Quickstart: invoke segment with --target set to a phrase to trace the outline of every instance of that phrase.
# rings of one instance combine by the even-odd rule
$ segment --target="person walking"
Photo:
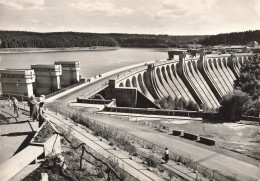
[[[38,113],[38,108],[39,110],[38,105],[38,103],[34,95],[30,97],[30,100],[28,100],[28,104],[30,108],[30,116],[33,120],[33,121],[37,119]]]
[[[169,159],[169,152],[168,148],[165,148],[165,153],[164,160],[165,158],[165,163],[168,163]]]
[[[17,117],[19,117],[19,104],[18,100],[14,97],[12,97],[13,104],[14,110],[14,114],[17,114]]]
[[[40,102],[39,107],[39,116],[38,114],[39,127],[41,127],[41,125],[45,122],[47,117],[45,115],[44,106],[44,102]]]

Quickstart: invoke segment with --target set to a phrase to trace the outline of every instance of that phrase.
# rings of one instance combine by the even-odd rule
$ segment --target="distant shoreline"
[[[0,54],[11,54],[28,53],[42,53],[59,52],[65,52],[82,51],[101,51],[112,50],[116,50],[120,48],[121,47],[110,47],[100,46],[97,46],[93,47],[80,47],[62,48],[0,48]]]

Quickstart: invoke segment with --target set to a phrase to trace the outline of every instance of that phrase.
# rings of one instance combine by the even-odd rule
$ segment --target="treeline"
[[[103,46],[107,46],[112,47],[116,46],[127,47],[174,47],[181,46],[187,43],[196,43],[206,36],[180,36],[158,35],[132,34],[118,34],[114,33],[110,34],[86,33],[68,32],[41,33],[32,32],[14,31],[0,31],[0,48],[46,48],[69,47],[80,47]]]
[[[222,44],[227,45],[244,45],[251,41],[255,41],[260,42],[260,30],[254,30],[256,31],[251,31],[237,32],[222,34],[214,35],[206,37],[200,41],[201,44],[206,45],[218,45]]]
[[[240,70],[240,76],[234,83],[235,90],[223,97],[223,98],[219,112],[222,117],[229,120],[239,120],[242,115],[258,117],[260,113],[260,59],[260,55],[256,55],[253,57],[246,61],[242,66]]]
[[[112,33],[114,34],[104,34],[115,39],[121,47],[181,47],[187,44],[197,43],[198,42],[205,38],[207,36],[179,36],[161,35],[157,35],[137,34],[118,34]]]
[[[70,32],[62,33],[64,32],[50,33],[37,33],[31,32],[11,31],[0,31],[0,34],[1,48],[46,48],[69,47],[80,47],[103,46],[118,46],[118,43],[112,38],[92,33],[80,33]]]

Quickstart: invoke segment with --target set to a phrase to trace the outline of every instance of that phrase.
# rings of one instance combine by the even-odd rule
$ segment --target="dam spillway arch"
[[[232,91],[234,86],[234,82],[239,76],[239,71],[244,62],[254,55],[249,53],[245,54],[239,54],[233,55],[229,54],[217,55],[207,55],[202,51],[198,57],[186,57],[186,51],[178,52],[179,60],[169,58],[174,57],[170,55],[168,60],[163,60],[143,65],[141,70],[131,72],[123,78],[116,80],[115,88],[117,87],[134,88],[153,102],[158,99],[169,96],[173,98],[183,98],[187,101],[193,101],[209,109],[218,109],[223,96]]]

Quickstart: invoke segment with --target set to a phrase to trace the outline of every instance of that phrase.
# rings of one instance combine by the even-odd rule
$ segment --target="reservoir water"
[[[167,59],[168,55],[167,51],[171,49],[163,48],[120,48],[116,50],[85,51],[67,52],[59,52],[37,53],[20,53],[0,54],[0,69],[6,68],[23,69],[30,69],[31,64],[54,64],[54,61],[61,61],[59,60],[68,61],[80,61],[80,66],[81,68],[80,73],[84,78],[90,77],[119,68],[143,62],[159,60],[160,59]]]

